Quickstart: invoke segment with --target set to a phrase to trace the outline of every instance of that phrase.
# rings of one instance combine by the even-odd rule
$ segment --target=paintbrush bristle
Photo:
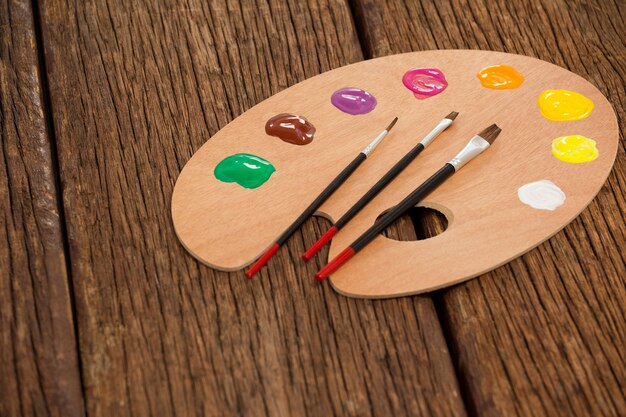
[[[388,132],[392,129],[398,120],[398,117],[395,117],[393,120],[385,130]]]
[[[496,124],[492,124],[492,125],[488,127],[479,133],[478,136],[482,137],[485,140],[491,145],[495,140],[501,131],[501,130]]]
[[[455,120],[459,113],[454,111],[448,115],[444,118],[451,120]]]

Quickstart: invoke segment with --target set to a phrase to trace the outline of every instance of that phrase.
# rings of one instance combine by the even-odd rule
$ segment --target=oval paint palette
[[[317,214],[336,220],[435,125],[452,110],[460,113],[454,123],[332,239],[329,255],[331,259],[370,226],[383,213],[408,194],[458,152],[473,135],[495,122],[503,130],[494,145],[429,195],[421,205],[441,211],[448,219],[448,229],[434,238],[412,242],[399,242],[380,236],[331,276],[332,285],[340,292],[349,296],[382,298],[419,293],[461,282],[500,266],[540,244],[573,220],[598,193],[611,169],[618,146],[618,124],[610,104],[592,84],[563,68],[530,57],[487,51],[447,50],[409,53],[365,61],[337,69],[306,80],[258,104],[224,127],[196,152],[180,174],[172,199],[173,224],[183,245],[203,263],[221,270],[240,270],[259,257],[310,202],[396,115],[399,119],[392,132],[331,198],[320,208]],[[265,134],[267,120],[282,114],[298,115],[315,127],[314,139],[301,146]],[[245,179],[254,178],[252,189],[246,182],[217,179],[214,170],[225,158],[241,154],[256,156],[272,164],[254,174],[255,164],[246,165]],[[377,103],[367,114],[343,111],[330,101],[334,93],[348,86],[368,92]],[[539,98],[549,90],[579,100],[562,108],[548,101],[552,111],[578,111],[582,104],[591,112],[576,120],[551,120],[543,115]],[[524,79],[503,89],[484,87],[479,75],[483,69],[500,65],[512,68]],[[559,155],[553,155],[554,139],[575,136],[591,139],[598,154],[573,164],[572,155],[587,155],[590,141],[570,140],[558,144]],[[435,84],[416,69],[437,70]],[[488,74],[500,86],[502,73]],[[578,94],[593,103],[592,109]]]

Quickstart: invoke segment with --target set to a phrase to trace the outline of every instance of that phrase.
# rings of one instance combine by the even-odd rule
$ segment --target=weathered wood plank
[[[623,41],[626,37],[622,2],[527,1],[523,2],[402,2],[355,1],[357,26],[363,30],[364,48],[373,56],[437,48],[482,48],[531,55],[563,66],[585,77],[598,86],[614,105],[622,125],[622,140],[615,167],[606,185],[587,210],[561,233],[528,254],[489,274],[438,294],[438,304],[471,414],[489,416],[587,416],[591,415],[616,416],[626,415],[626,269],[623,252],[626,242],[624,218],[626,211],[626,160],[623,147],[626,94],[626,48]],[[431,221],[429,228],[436,230],[441,228]]]
[[[245,281],[243,272],[229,274],[212,271],[192,259],[176,240],[170,218],[170,197],[176,177],[190,156],[222,126],[254,104],[309,76],[362,59],[348,7],[342,1],[288,2],[114,1],[69,2],[48,0],[40,4],[67,224],[88,412],[89,416],[132,415],[400,415],[465,416],[451,363],[431,299],[423,297],[381,302],[346,299],[310,279],[328,252],[306,266],[298,259],[306,246],[314,242],[327,222],[313,218],[253,281]]]
[[[46,126],[39,74],[36,37],[31,2],[22,0],[0,0],[0,285],[0,416],[82,416],[82,398],[66,266],[51,151],[51,142]]]

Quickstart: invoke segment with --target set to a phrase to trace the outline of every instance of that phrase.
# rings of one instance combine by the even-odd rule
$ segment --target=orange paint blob
[[[482,85],[487,88],[500,90],[507,89],[514,89],[519,87],[524,81],[524,77],[513,67],[505,65],[494,65],[482,69],[477,75]]]

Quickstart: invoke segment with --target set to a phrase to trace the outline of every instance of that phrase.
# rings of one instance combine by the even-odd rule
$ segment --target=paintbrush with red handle
[[[464,148],[452,159],[380,219],[364,233],[318,272],[315,276],[316,280],[323,281],[375,238],[388,226],[408,210],[417,204],[463,166],[482,152],[489,148],[501,131],[497,125],[493,124],[472,138]]]
[[[333,180],[318,196],[286,230],[280,236],[261,257],[246,273],[247,278],[252,278],[258,271],[261,267],[265,265],[268,261],[297,229],[330,197],[361,164],[376,147],[389,132],[397,122],[397,116],[389,125],[389,126],[373,139],[371,143],[356,156],[354,160],[339,173]]]

